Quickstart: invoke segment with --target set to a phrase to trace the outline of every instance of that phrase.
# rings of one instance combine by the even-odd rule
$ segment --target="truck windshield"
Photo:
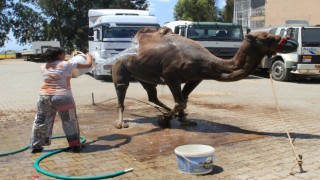
[[[125,25],[109,26],[103,26],[103,38],[132,38],[135,36],[136,32],[142,28],[149,27],[157,28],[160,26],[156,24],[134,25],[129,25],[123,24]]]
[[[320,28],[303,28],[301,29],[302,45],[305,46],[315,46],[319,47],[320,45],[320,35],[319,37],[320,32]]]
[[[210,41],[214,40],[219,41],[242,41],[243,39],[243,34],[241,26],[235,25],[189,25],[188,28],[187,33],[187,37],[194,40],[201,41],[205,41],[209,40]]]

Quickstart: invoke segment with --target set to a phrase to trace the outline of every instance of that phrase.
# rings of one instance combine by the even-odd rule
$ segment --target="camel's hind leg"
[[[118,108],[119,118],[115,126],[120,129],[121,128],[125,128],[130,127],[125,123],[124,123],[123,119],[124,103],[125,98],[127,90],[128,87],[130,82],[131,76],[130,72],[127,70],[123,64],[121,59],[120,59],[116,61],[117,62],[113,65],[112,72],[112,77],[116,91],[118,100]]]

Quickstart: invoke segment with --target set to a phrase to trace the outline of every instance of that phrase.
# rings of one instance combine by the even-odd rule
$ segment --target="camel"
[[[140,83],[146,91],[148,96],[149,101],[163,108],[166,112],[163,118],[159,120],[159,125],[168,125],[175,115],[181,123],[191,123],[187,119],[184,111],[187,106],[188,96],[202,81],[208,79],[225,82],[237,81],[247,77],[251,73],[255,70],[261,61],[266,55],[270,57],[276,53],[281,37],[264,32],[253,32],[246,35],[241,46],[235,56],[230,59],[222,59],[217,57],[212,54],[205,48],[195,41],[173,33],[169,28],[163,27],[159,29],[146,28],[139,31],[135,34],[136,50],[136,54],[125,55],[118,58],[112,69],[112,76],[118,99],[118,108],[119,118],[116,124],[116,128],[127,128],[128,124],[123,121],[124,102],[128,86],[132,77]],[[158,84],[167,85],[172,93],[175,104],[172,109],[167,106],[160,101],[157,96],[157,90],[156,88]],[[184,84],[183,88],[180,86]]]

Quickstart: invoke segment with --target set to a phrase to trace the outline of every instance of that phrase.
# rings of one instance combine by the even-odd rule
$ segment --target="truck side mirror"
[[[249,28],[247,28],[247,32],[245,33],[249,34],[251,31],[251,29]]]
[[[88,32],[88,36],[92,36],[90,37],[94,36],[94,33],[93,28],[89,28]]]

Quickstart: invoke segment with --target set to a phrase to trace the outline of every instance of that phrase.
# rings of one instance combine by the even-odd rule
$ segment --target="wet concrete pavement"
[[[114,124],[117,119],[116,98],[115,92],[112,82],[94,80],[90,75],[84,75],[72,81],[73,91],[77,106],[81,135],[88,139],[84,149],[79,153],[63,152],[46,159],[41,162],[40,166],[44,169],[57,174],[76,176],[96,176],[132,167],[133,171],[113,179],[318,179],[320,175],[320,156],[319,104],[320,81],[274,82],[274,87],[277,94],[280,109],[286,124],[282,123],[276,107],[275,101],[272,91],[270,80],[253,76],[237,82],[224,83],[213,81],[203,81],[190,96],[187,109],[189,119],[198,122],[197,126],[181,126],[177,120],[171,120],[171,128],[163,129],[157,123],[158,117],[161,113],[147,102],[146,94],[140,84],[132,82],[128,90],[126,102],[125,118],[131,127],[124,129],[115,129]],[[28,144],[35,111],[37,93],[41,84],[41,79],[39,71],[39,63],[27,62],[19,60],[0,60],[1,83],[0,96],[0,137],[2,141],[0,145],[0,153],[17,149]],[[212,145],[216,150],[216,159],[212,173],[205,175],[197,175],[183,174],[178,171],[174,149],[180,145],[195,143]],[[0,157],[0,179],[31,179],[31,175],[38,174],[44,179],[54,179],[37,172],[33,167],[33,163],[40,155],[58,148],[67,147],[65,139],[55,139],[50,147],[46,147],[44,152],[39,154],[31,154],[29,150],[17,154]],[[292,166],[295,162],[295,158],[286,135],[285,126],[290,130],[297,153],[303,154],[303,168],[306,172],[300,174],[297,165],[293,168],[295,176],[289,174]],[[172,96],[166,86],[158,86],[158,96],[166,105],[173,106]],[[63,135],[60,119],[57,117],[53,135]]]

